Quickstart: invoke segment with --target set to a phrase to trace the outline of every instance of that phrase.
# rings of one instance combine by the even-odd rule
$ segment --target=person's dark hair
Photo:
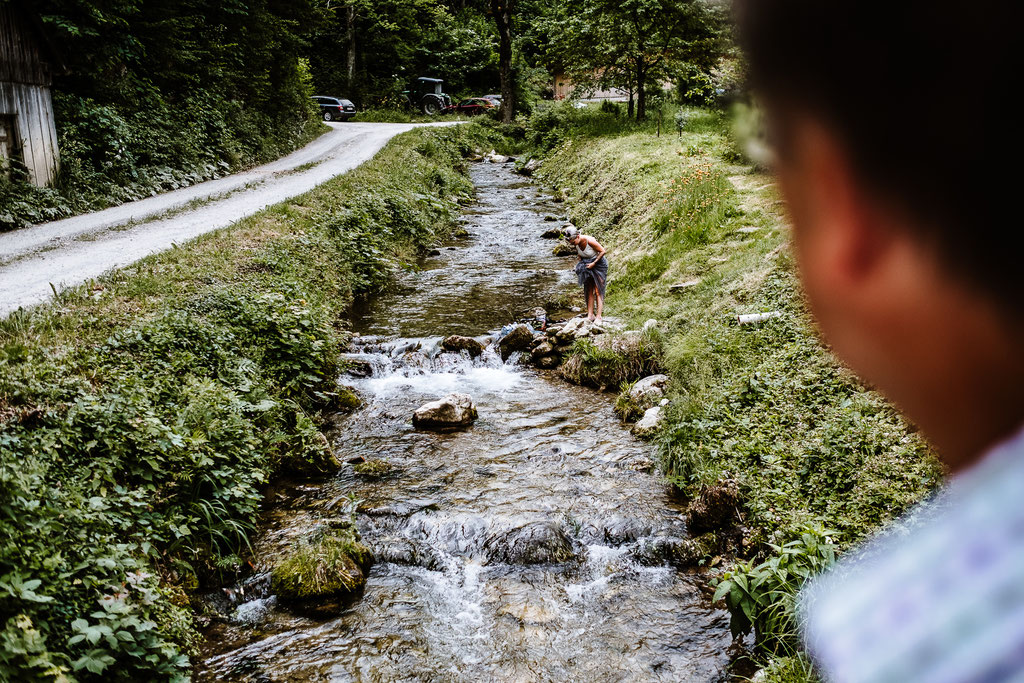
[[[1017,311],[1024,309],[1024,280],[1020,260],[1024,254],[1024,226],[1020,225],[1021,112],[1011,108],[1012,95],[1021,77],[1022,6],[1016,2],[988,0],[955,3],[923,0],[880,2],[860,0],[735,0],[740,39],[748,56],[750,84],[766,106],[770,126],[780,130],[780,152],[784,157],[786,114],[793,111],[811,114],[832,130],[849,154],[854,171],[865,187],[912,216],[914,225],[954,269]]]

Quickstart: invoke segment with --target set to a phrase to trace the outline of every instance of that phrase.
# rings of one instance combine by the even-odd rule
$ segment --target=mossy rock
[[[603,390],[620,387],[623,383],[634,382],[643,377],[660,372],[662,365],[662,349],[660,341],[646,333],[626,332],[621,334],[605,334],[592,339],[582,339],[575,341],[560,370],[563,377],[573,383]]]
[[[271,587],[279,599],[296,607],[301,611],[324,615],[334,614],[340,608],[359,596],[366,583],[366,576],[373,562],[369,549],[359,541],[358,534],[352,526],[340,529],[330,529],[314,533],[310,538],[298,542],[293,549],[292,553],[275,565],[271,572]]]
[[[332,407],[339,411],[348,412],[354,411],[363,405],[363,401],[352,388],[345,386],[339,386],[336,392],[336,398],[334,399]]]
[[[395,468],[389,461],[383,460],[369,460],[354,465],[353,469],[356,474],[370,478],[379,478],[387,475],[393,472]]]
[[[577,254],[576,248],[573,246],[563,241],[558,242],[551,252],[556,256],[571,256]]]

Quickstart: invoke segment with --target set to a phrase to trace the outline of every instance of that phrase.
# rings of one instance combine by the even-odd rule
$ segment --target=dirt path
[[[260,210],[306,192],[372,158],[394,136],[420,125],[442,125],[446,124],[333,123],[332,130],[301,149],[274,162],[241,173],[93,213],[0,234],[0,316],[44,302],[57,292],[206,233],[229,225]]]

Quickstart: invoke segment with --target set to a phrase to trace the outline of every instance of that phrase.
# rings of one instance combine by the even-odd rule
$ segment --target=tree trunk
[[[635,107],[634,89],[631,83],[628,88],[628,107],[627,114],[628,118],[632,119],[634,115]]]
[[[495,19],[499,35],[499,64],[500,86],[502,101],[500,113],[502,122],[511,123],[514,117],[516,105],[512,64],[512,20],[515,0],[491,0],[491,9]]]
[[[644,121],[646,118],[646,81],[647,75],[643,65],[638,65],[636,73],[637,101],[637,121]]]
[[[356,66],[356,57],[357,53],[356,44],[356,12],[354,4],[350,2],[347,6],[346,11],[346,40],[347,46],[346,63],[347,89],[351,92],[354,82],[354,74]]]

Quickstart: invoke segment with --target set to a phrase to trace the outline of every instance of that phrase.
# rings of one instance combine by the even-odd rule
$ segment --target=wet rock
[[[550,228],[541,233],[541,238],[546,239],[557,239],[561,238],[562,234],[561,230],[557,228]]]
[[[363,402],[353,388],[343,385],[339,385],[331,397],[331,402],[330,407],[335,410],[342,412],[351,412],[362,406]]]
[[[428,251],[428,255],[431,256],[439,256],[442,252],[438,249],[432,249]]]
[[[392,473],[395,468],[388,460],[375,460],[365,461],[354,464],[353,470],[355,473],[368,478],[380,478]]]
[[[652,438],[660,429],[664,420],[663,410],[659,405],[646,410],[642,418],[635,423],[631,431],[637,438],[646,439]]]
[[[453,393],[441,399],[424,404],[413,413],[413,426],[418,429],[445,430],[464,428],[472,424],[477,418],[477,411],[471,397],[466,394],[458,393]]]
[[[557,523],[548,521],[530,522],[523,526],[493,535],[483,545],[489,563],[500,563],[522,565],[556,563],[565,562],[575,557],[572,541]]]
[[[665,389],[669,381],[669,376],[662,374],[654,374],[637,381],[630,389],[629,394],[630,399],[639,407],[644,410],[654,406],[659,403],[664,396]]]
[[[375,561],[379,563],[390,563],[407,566],[419,566],[431,570],[438,570],[443,568],[444,564],[437,552],[428,546],[424,547],[418,545],[409,539],[400,537],[388,537],[379,540],[374,547],[374,553]]]
[[[587,541],[614,546],[618,546],[633,542],[650,535],[652,531],[650,525],[634,518],[615,516],[590,525],[585,530]]]
[[[458,335],[451,335],[443,340],[440,345],[443,351],[458,353],[464,350],[468,352],[471,358],[475,358],[481,355],[484,350],[484,346],[478,341],[472,338]]]
[[[346,373],[352,377],[365,378],[372,376],[373,372],[373,367],[372,362],[368,359],[354,356],[347,356],[343,358],[343,366]]]
[[[690,504],[686,517],[688,528],[692,533],[701,533],[726,529],[735,525],[739,520],[739,511],[742,501],[738,483],[731,479],[720,479],[713,484],[703,487],[697,496]]]
[[[520,323],[514,326],[511,330],[498,340],[497,347],[502,360],[505,361],[515,352],[524,350],[529,348],[533,341],[534,334],[532,328],[525,324]]]
[[[688,568],[696,566],[703,560],[715,554],[718,544],[716,536],[712,533],[693,538],[684,538],[672,536],[649,538],[642,541],[629,553],[638,563],[648,565],[659,565],[667,563],[679,568]]]
[[[360,505],[357,511],[368,516],[377,517],[391,516],[404,518],[409,517],[419,512],[431,510],[436,510],[438,507],[438,501],[433,499],[425,498],[411,498],[404,501],[397,502],[393,504],[375,507]]]
[[[551,215],[545,215],[544,217],[544,221],[549,222],[554,222],[558,220],[557,216]]]
[[[544,369],[552,369],[557,368],[561,361],[559,356],[555,355],[550,355],[541,358],[536,361],[537,367]]]
[[[366,575],[374,562],[369,549],[359,541],[358,532],[350,525],[341,529],[323,529],[300,541],[293,547],[291,553],[271,569],[271,588],[281,601],[290,604],[299,611],[320,616],[329,616],[337,613],[360,594],[366,582]]]
[[[542,341],[534,347],[531,352],[532,358],[537,361],[546,356],[549,356],[555,353],[554,345],[549,341]]]
[[[572,256],[577,254],[576,249],[577,248],[561,240],[553,249],[552,253],[556,256]]]
[[[579,328],[589,321],[585,318],[573,318],[554,331],[554,336],[557,342],[561,344],[569,343],[575,339],[576,333]]]
[[[486,160],[492,163],[504,163],[510,160],[510,157],[503,155],[497,154],[495,150],[492,149],[486,156]]]
[[[540,161],[534,159],[530,159],[518,169],[517,172],[523,175],[530,176],[537,170],[539,169],[541,164]]]

